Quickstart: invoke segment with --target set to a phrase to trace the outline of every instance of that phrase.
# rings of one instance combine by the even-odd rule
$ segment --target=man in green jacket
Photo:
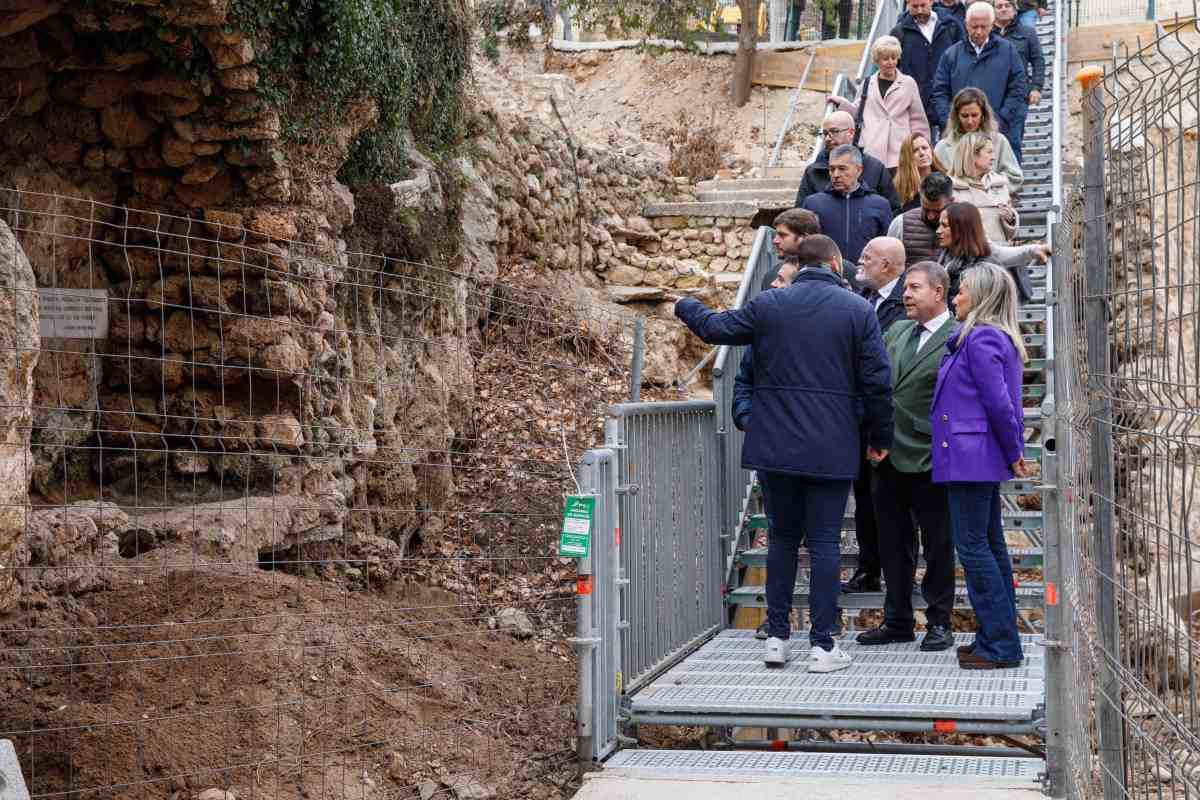
[[[891,365],[895,413],[893,447],[886,456],[876,462],[872,477],[872,496],[878,528],[879,548],[886,588],[884,624],[857,636],[858,645],[879,645],[915,641],[915,621],[912,600],[918,549],[918,526],[927,569],[920,588],[927,604],[927,630],[920,649],[924,651],[941,651],[953,646],[951,619],[955,586],[955,561],[945,486],[932,483],[930,412],[939,368],[947,339],[955,328],[947,304],[950,280],[945,268],[929,260],[908,267],[903,297],[907,318],[892,325],[884,339]]]

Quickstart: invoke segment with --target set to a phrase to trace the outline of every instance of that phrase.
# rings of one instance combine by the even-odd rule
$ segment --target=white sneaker
[[[790,642],[775,637],[771,637],[766,640],[764,656],[764,662],[767,667],[784,667],[790,658]]]
[[[851,657],[847,654],[836,643],[832,651],[827,651],[822,647],[812,645],[808,660],[808,671],[815,673],[828,673],[838,671],[850,667],[852,663]]]

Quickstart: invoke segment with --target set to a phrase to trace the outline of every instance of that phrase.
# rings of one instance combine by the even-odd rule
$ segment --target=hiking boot
[[[939,625],[934,625],[928,627],[920,646],[920,650],[926,652],[935,652],[947,650],[954,646],[954,639],[953,634],[948,627]]]

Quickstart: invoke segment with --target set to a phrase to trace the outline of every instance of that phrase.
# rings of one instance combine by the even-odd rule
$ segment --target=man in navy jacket
[[[862,153],[852,145],[840,145],[831,151],[829,159],[830,190],[811,195],[804,200],[801,207],[816,214],[820,222],[821,231],[838,245],[842,258],[856,265],[863,249],[871,239],[885,235],[892,220],[891,206],[885,199],[863,186],[860,180],[862,172]]]
[[[799,248],[800,271],[791,287],[761,293],[743,308],[717,313],[691,297],[678,301],[674,313],[708,344],[753,345],[756,394],[743,449],[742,468],[757,470],[770,495],[767,593],[769,634],[764,659],[768,666],[784,666],[790,656],[790,611],[800,545],[806,534],[811,558],[812,584],[809,591],[811,616],[809,672],[830,672],[848,667],[851,661],[833,639],[839,615],[841,520],[864,447],[878,459],[892,446],[891,372],[874,309],[864,298],[844,290],[834,270],[841,264],[838,249],[829,236],[817,235],[806,238]]]
[[[908,0],[907,9],[890,33],[901,42],[902,52],[898,67],[901,72],[913,78],[918,85],[926,115],[934,131],[931,144],[936,143],[938,136],[935,109],[932,98],[932,85],[940,59],[947,49],[964,38],[965,34],[961,24],[951,9],[947,8],[939,0],[935,9],[931,0]]]
[[[954,96],[965,87],[976,87],[986,95],[998,119],[1001,131],[1008,139],[1019,162],[1021,151],[1021,142],[1027,110],[1027,82],[1025,65],[1012,44],[994,32],[995,11],[990,4],[980,1],[972,4],[968,9],[966,17],[967,38],[946,50],[938,65],[932,92],[935,108],[936,123],[944,129]]]

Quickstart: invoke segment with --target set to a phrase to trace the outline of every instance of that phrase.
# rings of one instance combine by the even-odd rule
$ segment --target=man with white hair
[[[991,4],[979,0],[968,7],[966,14],[966,38],[947,49],[940,61],[935,75],[932,94],[938,126],[945,128],[954,96],[964,88],[973,87],[983,91],[994,110],[1002,132],[1008,139],[1018,160],[1021,155],[1021,143],[1027,108],[1027,77],[1024,63],[1012,44],[994,32],[995,12]]]

